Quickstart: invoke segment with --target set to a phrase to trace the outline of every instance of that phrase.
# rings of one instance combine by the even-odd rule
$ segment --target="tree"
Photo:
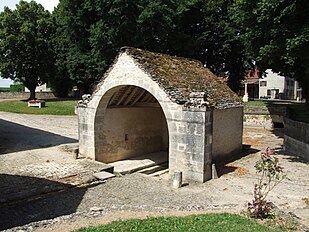
[[[199,60],[218,75],[230,76],[231,88],[237,90],[239,86],[239,77],[242,76],[244,70],[243,65],[245,58],[243,51],[243,44],[237,36],[238,31],[234,27],[233,22],[230,18],[228,10],[232,4],[233,0],[215,0],[211,1],[197,0],[138,0],[134,1],[126,0],[62,0],[56,10],[56,23],[62,37],[61,41],[66,41],[67,45],[63,47],[62,51],[64,55],[58,59],[63,60],[62,64],[65,64],[70,76],[77,84],[81,88],[88,92],[91,85],[98,80],[110,64],[122,46],[131,46],[172,55],[187,57]]]
[[[62,8],[57,7],[53,12],[52,16],[53,24],[55,27],[52,38],[52,46],[54,51],[55,63],[55,72],[53,78],[49,79],[49,84],[54,93],[56,97],[67,97],[69,92],[73,88],[74,82],[70,77],[69,71],[67,67],[68,63],[67,54],[69,43],[64,33],[64,28],[61,24],[62,15]]]
[[[238,37],[239,29],[231,17],[229,12],[231,7],[233,6],[233,0],[215,0],[209,1],[201,0],[197,0],[192,2],[180,17],[180,27],[187,39],[181,46],[184,47],[191,45],[190,52],[184,55],[201,61],[204,65],[216,74],[220,76],[229,76],[229,85],[232,90],[236,92],[240,86],[240,80],[245,71],[245,65],[247,61],[247,57],[244,51],[243,41]]]
[[[52,49],[50,45],[50,38],[52,27],[51,14],[40,5],[33,1],[29,2],[24,1],[20,1],[15,10],[11,10],[7,7],[0,14],[0,72],[2,77],[11,79],[23,83],[30,91],[30,99],[35,99],[35,89],[38,85],[46,82],[52,75],[54,62]]]
[[[269,68],[276,72],[286,76],[294,78],[299,81],[306,96],[307,103],[309,106],[309,93],[308,89],[309,83],[309,16],[308,12],[309,6],[309,1],[305,0],[236,0],[232,13],[235,20],[240,24],[242,29],[241,34],[248,53],[257,64],[261,71],[263,71]]]

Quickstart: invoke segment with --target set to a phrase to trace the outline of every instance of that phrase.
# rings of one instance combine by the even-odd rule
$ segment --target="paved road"
[[[78,128],[76,116],[56,116],[34,115],[15,114],[11,113],[0,112],[0,155],[20,151],[31,150],[46,147],[56,146],[57,145],[71,143],[76,143],[78,135],[77,134]]]

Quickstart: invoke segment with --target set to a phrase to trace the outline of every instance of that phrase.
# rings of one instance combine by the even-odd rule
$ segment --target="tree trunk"
[[[307,92],[306,95],[306,102],[305,103],[308,109],[309,109],[309,88],[307,88],[306,91]]]
[[[35,91],[36,87],[31,87],[33,88],[29,88],[30,92],[30,96],[29,100],[34,100],[36,96],[34,95],[36,95]]]

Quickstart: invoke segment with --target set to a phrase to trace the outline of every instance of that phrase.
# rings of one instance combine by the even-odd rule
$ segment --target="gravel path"
[[[24,189],[28,194],[30,189],[34,191],[24,199],[17,200],[13,197],[10,201],[0,201],[0,230],[17,231],[68,231],[85,226],[108,222],[117,219],[123,219],[135,217],[143,218],[149,215],[168,215],[172,214],[183,215],[200,212],[240,212],[252,198],[252,191],[255,180],[254,165],[260,154],[260,150],[264,150],[268,146],[276,149],[278,153],[277,157],[288,172],[288,179],[275,188],[268,198],[282,211],[296,215],[301,222],[309,227],[309,209],[304,200],[309,197],[309,165],[296,157],[292,157],[282,152],[282,130],[271,131],[255,129],[244,129],[244,144],[250,144],[251,148],[245,150],[246,156],[238,160],[217,169],[221,178],[208,181],[204,184],[190,183],[179,189],[173,189],[165,174],[159,177],[152,177],[137,173],[114,178],[103,182],[91,182],[92,173],[99,168],[97,162],[89,164],[86,159],[73,160],[72,155],[60,148],[67,140],[58,141],[58,137],[49,136],[50,146],[42,148],[37,147],[46,141],[42,138],[35,140],[36,148],[31,148],[26,144],[15,143],[18,148],[9,148],[0,157],[0,177],[5,177],[6,181],[0,181],[0,189],[8,192],[25,183],[33,187]],[[76,123],[76,117],[33,116],[4,113],[0,113],[0,122],[17,124],[22,127],[34,128],[47,133],[71,139],[75,142],[77,137]],[[0,136],[5,137],[6,130],[0,129]],[[85,178],[75,177],[79,173],[84,173]],[[47,190],[41,193],[32,189]],[[28,138],[31,142],[31,133],[27,133]],[[13,141],[14,136],[7,136]],[[49,174],[56,170],[54,176]],[[5,142],[0,146],[6,146]],[[40,172],[37,167],[41,167]]]

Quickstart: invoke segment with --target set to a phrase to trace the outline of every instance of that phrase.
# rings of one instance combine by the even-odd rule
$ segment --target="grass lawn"
[[[56,101],[51,100],[49,101],[47,100],[45,104],[46,106],[42,108],[34,107],[28,107],[27,105],[27,101],[12,100],[10,101],[1,101],[0,104],[0,111],[16,113],[29,114],[36,114],[57,115],[74,115],[74,111],[76,104],[77,106],[77,102],[76,100]]]
[[[268,101],[261,101],[255,100],[257,101],[251,101],[245,102],[245,105],[248,106],[267,106],[272,105],[272,102]]]
[[[96,227],[83,228],[76,231],[81,232],[97,232],[104,231],[127,232],[132,231],[145,232],[158,231],[162,232],[173,231],[173,232],[177,231],[182,232],[182,231],[201,232],[209,231],[222,232],[244,232],[251,231],[249,232],[268,231],[277,231],[279,230],[274,230],[263,225],[258,224],[255,220],[246,218],[235,214],[207,214],[203,215],[195,215],[184,217],[164,217],[150,218],[142,220],[135,219],[131,220],[123,221],[116,221],[109,224]]]

